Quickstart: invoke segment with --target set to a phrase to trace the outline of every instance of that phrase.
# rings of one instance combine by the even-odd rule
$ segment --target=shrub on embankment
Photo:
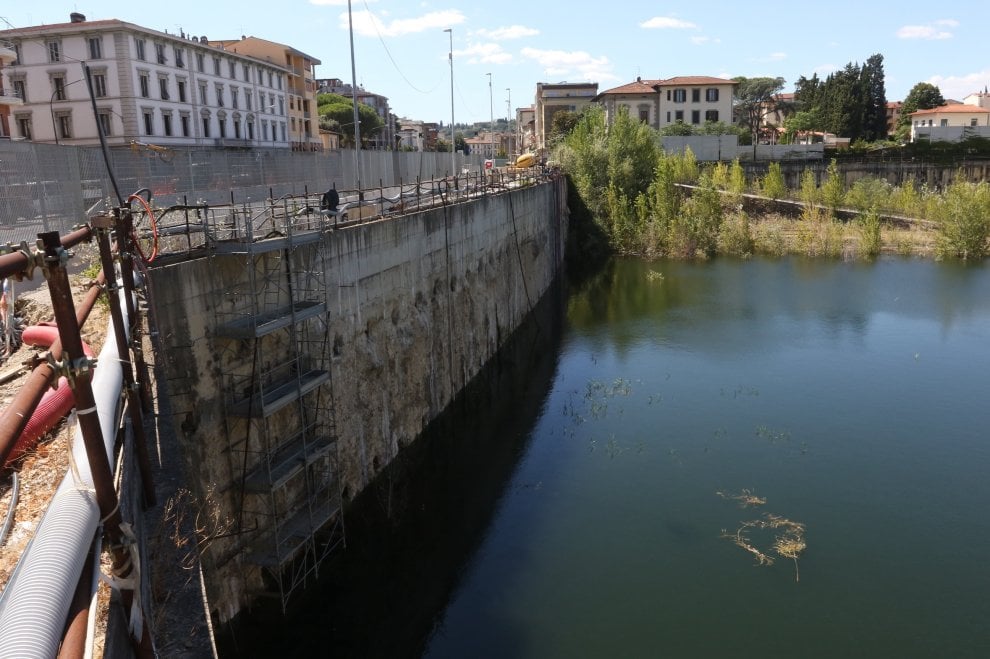
[[[973,259],[990,254],[990,184],[957,179],[944,190],[933,190],[910,181],[896,187],[879,178],[863,178],[846,188],[837,162],[833,159],[820,182],[810,169],[804,171],[799,190],[788,190],[775,162],[762,179],[749,181],[738,161],[700,166],[689,149],[682,154],[664,154],[657,132],[621,111],[607,127],[603,110],[595,108],[585,112],[575,128],[558,146],[554,155],[570,178],[573,214],[579,221],[572,232],[577,249],[597,249],[654,257],[706,258],[718,254],[738,255],[799,253],[814,256],[860,256],[869,259],[884,251]],[[776,199],[800,201],[800,215],[794,220],[774,212],[744,213],[743,194],[762,195],[771,207]],[[689,192],[677,184],[698,186]]]

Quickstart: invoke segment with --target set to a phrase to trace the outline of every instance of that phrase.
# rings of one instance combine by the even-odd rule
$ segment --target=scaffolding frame
[[[318,575],[321,562],[345,540],[331,371],[326,276],[326,249],[299,249],[319,241],[327,231],[326,216],[316,212],[300,216],[294,200],[282,199],[236,209],[229,216],[228,231],[211,231],[208,240],[214,295],[214,341],[223,396],[225,436],[235,504],[237,532],[244,536],[243,563],[261,568],[265,583],[261,594],[279,596],[284,612],[291,594]]]

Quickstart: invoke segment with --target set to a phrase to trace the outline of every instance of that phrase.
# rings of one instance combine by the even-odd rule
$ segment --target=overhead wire
[[[436,85],[431,90],[422,90],[412,83],[399,67],[392,55],[386,44],[382,34],[378,28],[378,23],[370,9],[366,0],[364,0],[363,4],[366,10],[372,17],[371,22],[382,45],[390,61],[402,79],[415,91],[424,95],[433,93],[439,86],[443,80],[438,81]]]

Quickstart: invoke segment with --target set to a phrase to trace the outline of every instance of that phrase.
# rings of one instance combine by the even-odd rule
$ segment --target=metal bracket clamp
[[[9,242],[4,245],[0,245],[0,254],[22,253],[28,262],[23,271],[14,274],[13,277],[16,281],[23,281],[25,278],[32,281],[35,268],[40,266],[43,267],[43,255],[31,249],[26,241],[22,241],[18,244]]]
[[[29,269],[33,269],[33,267],[41,267],[44,272],[46,272],[57,263],[59,267],[65,267],[73,253],[61,246],[58,247],[54,256],[50,257],[45,255],[45,245],[40,238],[36,243],[37,250],[33,255],[29,257],[29,262],[36,262],[29,265]]]
[[[47,354],[47,363],[52,369],[55,375],[53,388],[56,388],[60,377],[64,377],[71,388],[75,389],[76,383],[76,379],[82,376],[90,374],[96,367],[97,363],[96,359],[85,355],[74,360],[69,360],[65,358],[59,360],[55,360],[50,351]]]

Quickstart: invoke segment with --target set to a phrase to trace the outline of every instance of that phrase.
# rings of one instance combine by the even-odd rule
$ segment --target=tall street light
[[[494,159],[495,155],[495,142],[494,131],[493,108],[492,73],[486,73],[489,79],[490,112],[490,142],[491,140],[490,150],[491,158]]]
[[[354,163],[355,161],[355,172],[359,198],[363,198],[360,179],[361,174],[360,169],[361,164],[360,153],[361,145],[359,115],[357,94],[356,69],[354,51],[353,26],[351,10],[351,0],[348,0],[348,11],[350,42],[350,50],[352,74],[352,97],[355,147]]]
[[[454,178],[456,187],[455,143],[454,130],[454,89],[453,66],[452,41],[452,28],[444,29],[450,36],[449,62],[450,66],[451,98],[451,174]]]

